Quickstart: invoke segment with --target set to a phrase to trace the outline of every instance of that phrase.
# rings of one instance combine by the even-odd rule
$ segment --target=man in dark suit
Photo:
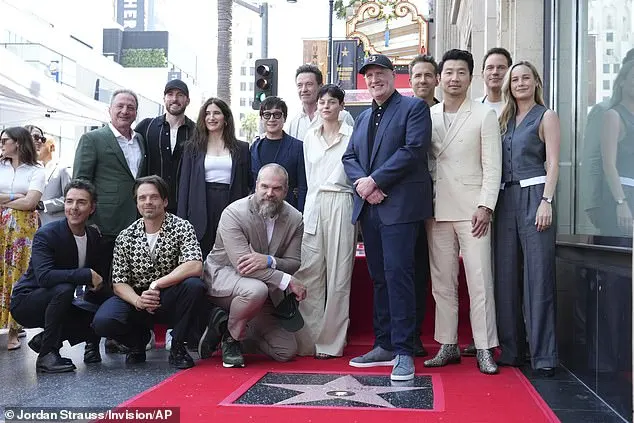
[[[164,98],[165,114],[157,117],[144,119],[136,126],[135,131],[141,134],[146,141],[147,149],[147,175],[159,175],[169,184],[169,199],[167,211],[173,214],[177,212],[177,189],[179,181],[179,171],[185,142],[191,138],[195,131],[196,124],[184,114],[190,102],[188,86],[182,80],[176,79],[168,81],[164,90]]]
[[[58,373],[72,371],[76,369],[71,360],[60,356],[59,350],[64,340],[68,340],[71,345],[86,341],[84,363],[100,362],[99,339],[90,327],[96,306],[92,307],[84,302],[74,301],[74,293],[77,286],[86,285],[92,287],[86,295],[86,299],[101,286],[103,261],[99,251],[100,235],[96,228],[85,226],[89,216],[95,211],[96,197],[94,185],[86,181],[73,180],[64,189],[65,218],[44,226],[37,231],[34,237],[32,254],[27,272],[22,276],[13,289],[11,301],[11,315],[22,325],[30,328],[43,327],[44,331],[37,335],[29,342],[29,346],[39,354],[36,363],[37,372]]]
[[[145,142],[141,134],[134,132],[131,126],[137,117],[138,99],[133,91],[126,89],[120,89],[113,92],[109,109],[111,121],[108,125],[82,135],[79,141],[74,160],[74,178],[86,179],[94,184],[99,197],[96,210],[90,222],[96,224],[102,234],[101,249],[105,261],[104,276],[106,283],[104,289],[111,294],[110,272],[115,240],[119,233],[137,219],[137,210],[134,198],[132,194],[136,178],[146,175],[146,152]],[[109,340],[106,345],[107,352],[115,352],[121,349]]]
[[[413,343],[416,310],[414,280],[415,244],[421,221],[432,216],[432,187],[427,161],[427,152],[431,142],[431,120],[428,105],[418,98],[403,97],[395,89],[395,74],[392,62],[385,55],[370,55],[358,72],[363,75],[373,100],[372,108],[362,112],[356,121],[348,148],[342,159],[347,174],[355,188],[352,223],[360,219],[369,271],[374,283],[373,322],[376,343],[371,351],[350,361],[352,367],[365,367],[393,365],[391,380],[410,380],[414,378]]]
[[[270,163],[276,163],[284,167],[288,174],[288,192],[285,200],[299,211],[303,212],[307,189],[304,161],[303,142],[287,134],[283,129],[288,113],[287,104],[279,97],[268,97],[260,105],[260,115],[265,132],[265,137],[257,139],[251,147],[251,154],[252,174],[254,179],[263,166]]]

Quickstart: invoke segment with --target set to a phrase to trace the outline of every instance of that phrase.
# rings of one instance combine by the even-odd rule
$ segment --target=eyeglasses
[[[8,138],[1,138],[0,140],[0,144],[4,146],[7,142],[12,140],[13,139],[6,137]]]
[[[272,112],[274,113],[269,112],[265,112],[261,114],[262,119],[267,120],[267,121],[271,119],[271,117],[277,120],[282,118],[283,114],[282,112]]]
[[[46,140],[46,138],[37,134],[32,134],[32,137],[35,142],[39,142],[44,143]]]

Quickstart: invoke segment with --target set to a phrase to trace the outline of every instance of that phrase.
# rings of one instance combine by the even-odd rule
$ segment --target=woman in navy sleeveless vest
[[[499,119],[501,128],[503,153],[502,183],[494,218],[495,297],[499,339],[502,352],[498,364],[503,365],[518,366],[523,364],[527,339],[533,369],[539,370],[547,376],[551,376],[558,364],[555,318],[556,302],[555,271],[555,234],[552,201],[557,184],[560,141],[560,131],[559,120],[556,113],[544,106],[541,78],[533,65],[524,61],[513,65],[507,74],[503,88],[503,93],[506,103]]]
[[[631,161],[634,157],[634,61],[624,63],[614,82],[613,95],[610,101],[610,109],[606,112],[604,120],[604,136],[601,146],[603,170],[605,179],[612,195],[613,202],[607,206],[612,210],[616,210],[616,226],[613,235],[632,237],[632,209],[634,205],[634,166]]]

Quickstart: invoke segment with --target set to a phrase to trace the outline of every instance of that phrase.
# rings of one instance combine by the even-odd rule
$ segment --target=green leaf
[[[125,49],[122,51],[121,64],[124,67],[149,68],[162,68],[167,67],[167,57],[164,49]]]

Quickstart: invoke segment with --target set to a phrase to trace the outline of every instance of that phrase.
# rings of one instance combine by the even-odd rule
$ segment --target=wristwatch
[[[542,201],[544,201],[550,204],[552,204],[553,199],[554,198],[550,197],[551,198],[544,196],[542,197]]]
[[[616,201],[617,205],[621,205],[625,203],[626,198],[624,198]]]

